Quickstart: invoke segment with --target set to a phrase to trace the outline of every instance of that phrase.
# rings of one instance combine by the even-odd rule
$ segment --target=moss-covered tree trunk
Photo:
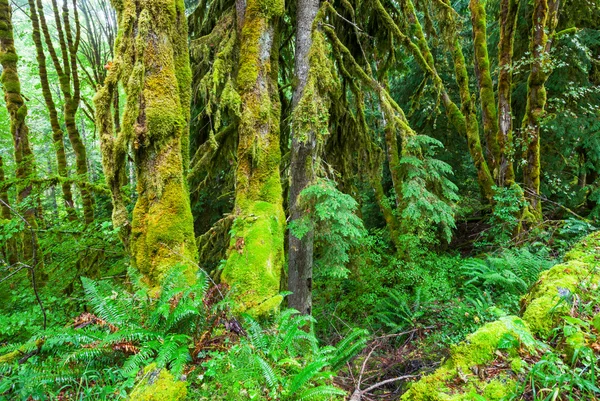
[[[186,279],[191,282],[195,279],[197,253],[188,191],[184,179],[184,150],[189,130],[191,78],[187,41],[187,25],[183,0],[112,0],[119,19],[119,33],[115,48],[115,59],[103,86],[95,97],[97,126],[100,130],[104,172],[113,196],[113,224],[122,230],[123,237],[130,250],[133,264],[143,275],[146,282],[155,290],[168,271],[177,265],[185,265]],[[138,199],[129,224],[121,191],[126,182],[126,155],[129,147],[133,151],[137,180]],[[123,83],[127,97],[120,131],[114,136],[113,97],[119,82]]]
[[[46,21],[42,0],[37,0],[37,15],[49,54],[58,76],[59,86],[64,99],[64,118],[67,134],[75,155],[76,162],[77,182],[82,198],[84,220],[87,225],[94,221],[93,197],[88,185],[89,181],[88,173],[87,154],[76,123],[76,116],[81,99],[80,94],[80,82],[78,74],[77,53],[80,41],[80,27],[77,10],[76,0],[73,0],[73,10],[75,26],[75,36],[72,32],[69,13],[68,1],[64,0],[61,13],[56,0],[52,0],[52,6],[55,19],[56,30],[61,52],[60,57],[54,48],[53,40]]]
[[[17,69],[18,58],[14,44],[10,5],[8,0],[0,0],[0,63],[3,69],[0,81],[4,94],[6,105],[10,118],[10,128],[13,140],[16,167],[17,191],[17,203],[19,207],[19,211],[29,226],[23,239],[23,256],[26,264],[30,264],[34,262],[38,246],[37,235],[36,203],[32,196],[34,175],[35,171],[34,156],[29,143],[29,130],[26,123],[27,107],[21,92],[21,85]]]
[[[470,5],[473,33],[475,73],[478,81],[484,135],[486,142],[489,165],[492,175],[496,176],[498,172],[498,165],[500,158],[500,148],[498,142],[498,125],[496,104],[487,44],[487,20],[484,0],[470,0]]]
[[[498,138],[497,140],[500,152],[500,158],[498,166],[498,173],[496,182],[502,187],[511,185],[515,183],[515,176],[513,164],[513,146],[512,95],[513,46],[516,28],[516,19],[519,7],[519,0],[501,0],[500,5],[500,15],[499,19],[500,31],[500,37],[498,47],[498,84],[497,88],[498,96],[498,104],[497,108],[498,116]]]
[[[5,176],[3,160],[0,155],[0,218],[4,220],[10,220],[12,216],[8,194],[8,183]],[[14,265],[18,260],[18,256],[15,238],[11,238],[2,242],[2,251],[5,261],[10,265]]]
[[[53,97],[48,78],[46,57],[43,45],[37,10],[37,6],[34,0],[28,0],[30,10],[32,25],[32,35],[36,50],[36,58],[38,66],[38,70],[43,97],[48,111],[57,163],[58,176],[62,179],[61,187],[63,195],[64,203],[68,218],[73,221],[77,219],[71,185],[66,179],[68,178],[68,169],[64,143],[64,133],[60,125],[57,109]]]
[[[540,220],[542,216],[542,209],[540,197],[540,177],[541,173],[540,156],[540,128],[541,120],[545,116],[546,96],[545,84],[551,72],[550,59],[551,37],[554,33],[558,19],[559,0],[534,0],[533,23],[530,44],[530,50],[533,58],[528,83],[527,102],[525,114],[522,124],[522,131],[527,147],[524,156],[526,162],[523,168],[523,176],[525,197],[528,203],[527,220]]]
[[[293,124],[290,172],[289,204],[290,218],[294,220],[302,218],[305,212],[298,202],[298,198],[302,190],[314,181],[316,177],[317,141],[317,134],[314,129],[301,130],[302,124]],[[288,298],[288,305],[304,314],[311,314],[312,306],[313,255],[314,235],[313,230],[309,230],[301,240],[290,233],[289,238],[288,275],[288,290],[292,292]],[[304,94],[309,79],[310,67],[309,55],[312,44],[312,26],[319,8],[319,0],[298,0],[296,22],[295,74],[296,84],[292,100],[293,108],[297,108]]]
[[[280,105],[277,83],[278,69],[277,20],[284,12],[283,0],[238,0],[236,4],[238,27],[240,33],[240,62],[237,80],[237,86],[241,99],[242,113],[238,131],[239,140],[237,153],[236,184],[234,212],[235,220],[233,224],[229,254],[222,275],[222,280],[233,287],[234,296],[240,309],[258,315],[277,307],[281,301],[279,290],[281,272],[284,262],[284,242],[285,216],[283,208],[282,189],[279,168],[281,159],[279,130],[280,118]]]

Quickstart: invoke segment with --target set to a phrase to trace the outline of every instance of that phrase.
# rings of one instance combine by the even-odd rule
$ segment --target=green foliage
[[[348,276],[349,271],[346,267],[349,261],[349,252],[351,248],[357,246],[366,234],[362,221],[356,214],[358,203],[350,196],[343,193],[336,188],[335,183],[329,180],[321,179],[316,183],[307,187],[301,192],[299,201],[306,212],[302,218],[291,222],[289,226],[291,234],[301,239],[309,230],[314,230],[314,242],[315,250],[314,261],[317,276],[344,278]]]
[[[194,395],[195,399],[206,400],[229,400],[239,397],[250,400],[324,400],[341,399],[345,392],[333,386],[332,379],[336,371],[364,347],[366,339],[364,330],[355,330],[335,346],[321,347],[311,328],[313,321],[312,317],[299,315],[297,311],[285,310],[275,318],[271,330],[265,330],[254,320],[246,315],[245,324],[248,334],[225,353],[213,353],[211,359],[203,364],[206,370],[203,375],[198,376],[198,388]]]
[[[458,188],[448,177],[452,176],[453,172],[450,165],[433,157],[437,151],[443,148],[442,143],[435,139],[424,135],[417,135],[409,138],[404,154],[400,160],[401,174],[403,178],[401,200],[401,204],[399,208],[399,218],[407,233],[413,233],[418,236],[422,237],[430,233],[438,235],[448,243],[452,237],[452,231],[455,227],[453,205],[459,198],[457,192]],[[418,149],[421,157],[410,156]]]

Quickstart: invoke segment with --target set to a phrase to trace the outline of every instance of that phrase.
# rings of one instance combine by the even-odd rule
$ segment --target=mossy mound
[[[135,388],[129,396],[129,401],[181,401],[185,399],[187,395],[187,387],[186,382],[175,380],[172,374],[167,369],[157,369],[155,363],[144,368],[144,378]]]
[[[500,346],[509,355],[516,356],[521,343],[526,346],[531,344],[533,338],[526,325],[519,317],[509,316],[487,324],[467,337],[466,341],[453,347],[450,358],[437,370],[432,374],[423,378],[412,385],[408,392],[403,395],[402,400],[409,401],[419,401],[472,400],[475,394],[483,395],[487,400],[499,400],[506,395],[514,385],[514,379],[506,375],[501,375],[491,378],[483,378],[482,367],[503,355],[497,352]],[[517,341],[504,341],[509,338]],[[504,346],[505,342],[511,346]]]
[[[433,373],[412,384],[401,399],[405,401],[420,401],[499,400],[513,392],[516,382],[523,378],[519,375],[528,365],[521,359],[522,354],[536,354],[536,349],[549,349],[549,345],[537,340],[534,336],[542,340],[547,339],[550,334],[565,321],[569,319],[583,321],[569,316],[572,300],[576,299],[580,302],[591,301],[600,283],[600,231],[587,237],[576,245],[565,257],[565,262],[555,266],[541,275],[539,280],[522,300],[523,318],[511,316],[486,324],[451,350],[451,356]],[[561,352],[569,356],[586,344],[586,333],[576,329],[560,342]],[[491,377],[484,373],[495,363],[502,363],[510,367],[502,373]],[[600,328],[600,316],[586,316],[590,327]]]

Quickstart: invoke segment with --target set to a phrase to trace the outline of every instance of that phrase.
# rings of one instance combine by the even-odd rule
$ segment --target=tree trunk
[[[283,208],[282,189],[279,169],[281,157],[280,148],[280,105],[277,82],[278,72],[278,51],[276,26],[277,20],[284,12],[283,0],[238,0],[236,4],[238,25],[240,35],[240,64],[237,79],[237,86],[241,100],[242,113],[238,130],[239,137],[235,183],[236,195],[234,210],[235,219],[233,224],[229,255],[221,277],[223,281],[233,287],[233,293],[240,309],[255,315],[261,315],[277,307],[281,301],[279,293],[280,277],[284,262],[284,242],[285,216]]]
[[[187,26],[183,0],[123,0],[113,2],[119,17],[119,39],[115,46],[115,59],[103,86],[95,97],[97,127],[100,131],[104,173],[113,195],[113,224],[122,230],[122,237],[130,249],[133,264],[143,275],[146,282],[156,290],[166,274],[177,265],[186,265],[185,278],[189,283],[195,280],[197,250],[195,244],[192,216],[188,192],[184,179],[183,144],[189,132],[191,77],[187,41]],[[137,181],[138,197],[130,225],[121,191],[126,182],[126,156],[129,145],[133,148]],[[112,106],[119,81],[123,83],[127,97],[120,132],[114,137],[114,118]]]
[[[23,239],[23,256],[26,264],[33,264],[38,246],[37,237],[36,201],[32,197],[32,182],[35,172],[34,157],[29,142],[29,131],[26,123],[27,107],[21,94],[21,85],[17,69],[18,57],[14,46],[13,29],[11,18],[11,9],[8,0],[0,0],[0,64],[4,67],[0,82],[4,91],[6,105],[10,118],[10,128],[13,140],[16,167],[17,191],[17,204],[23,217],[29,226]]]
[[[515,177],[513,163],[513,135],[512,108],[511,104],[512,94],[512,71],[513,47],[516,28],[516,20],[520,2],[517,0],[501,0],[499,26],[500,24],[500,36],[498,48],[499,69],[498,82],[498,141],[500,152],[497,181],[498,185],[502,187],[511,185],[515,183]]]
[[[304,314],[311,314],[312,308],[312,289],[314,232],[310,229],[301,240],[290,233],[289,238],[288,283],[288,290],[292,292],[288,298],[288,305]],[[314,129],[304,130],[307,132],[299,132],[300,125],[295,124],[292,133],[292,141],[290,171],[289,206],[291,220],[301,219],[305,212],[298,203],[298,198],[302,190],[312,183],[316,179],[317,147],[317,134]],[[292,106],[294,110],[300,102],[309,79],[310,67],[309,55],[312,44],[312,26],[319,8],[319,0],[298,0],[297,9],[297,18],[295,60],[295,72],[296,86],[293,93]]]
[[[1,214],[0,217],[5,220],[9,220],[13,217],[9,206],[8,189],[5,176],[2,157],[0,155],[0,210]],[[2,250],[7,263],[12,266],[18,262],[18,253],[15,238],[10,238],[4,242]]]
[[[85,223],[88,224],[94,221],[93,198],[88,186],[89,179],[88,174],[86,150],[76,124],[76,114],[79,108],[80,98],[80,83],[78,74],[77,55],[80,39],[80,27],[76,4],[76,0],[73,1],[75,28],[75,38],[73,35],[70,24],[67,0],[64,0],[61,20],[61,14],[56,0],[52,0],[52,4],[59,43],[61,50],[61,59],[56,52],[45,18],[42,1],[37,0],[37,10],[41,27],[47,47],[58,76],[60,89],[64,99],[64,117],[67,134],[75,155],[76,162],[77,182],[81,193]]]
[[[498,127],[496,103],[491,73],[487,44],[487,19],[485,9],[485,5],[483,0],[470,0],[471,17],[473,30],[474,56],[474,65],[479,88],[479,93],[482,115],[484,136],[486,140],[488,161],[493,176],[497,176],[498,172],[498,165],[500,158],[500,149],[498,143]]]
[[[57,110],[49,83],[47,70],[46,57],[43,46],[36,4],[34,0],[28,0],[31,15],[33,40],[36,48],[36,57],[38,65],[38,70],[42,92],[49,115],[57,163],[58,175],[64,179],[68,178],[68,171],[67,162],[64,144],[64,133],[60,126]],[[71,186],[65,179],[61,184],[65,208],[67,213],[68,219],[72,221],[77,219]]]
[[[523,172],[525,198],[528,202],[528,208],[527,219],[536,221],[542,219],[542,208],[540,198],[540,176],[541,172],[540,157],[540,123],[545,114],[546,98],[545,84],[551,72],[549,54],[552,41],[548,35],[553,35],[558,19],[559,0],[536,0],[534,5],[532,35],[530,45],[530,49],[533,59],[529,76],[526,111],[522,124],[522,131],[527,147],[524,156],[526,161]]]

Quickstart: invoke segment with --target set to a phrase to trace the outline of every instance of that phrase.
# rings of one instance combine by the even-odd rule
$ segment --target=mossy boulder
[[[507,395],[514,385],[514,380],[506,376],[498,376],[488,380],[477,374],[481,367],[495,360],[498,356],[497,352],[501,346],[506,353],[517,355],[516,347],[521,345],[530,346],[533,338],[526,325],[521,319],[515,316],[509,316],[487,324],[482,327],[474,333],[468,336],[466,340],[452,348],[450,358],[437,370],[433,374],[426,376],[412,385],[401,399],[405,401],[447,401],[472,400],[477,394],[488,400],[498,400]],[[506,347],[507,338],[515,339],[514,345]]]
[[[141,382],[137,384],[129,397],[129,401],[181,401],[185,399],[187,395],[187,386],[185,382],[176,380],[168,370],[164,369],[157,369],[155,363],[144,368],[144,376]]]

